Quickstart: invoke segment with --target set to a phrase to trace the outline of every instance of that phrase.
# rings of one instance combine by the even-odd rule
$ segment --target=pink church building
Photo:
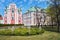
[[[22,13],[21,9],[18,9],[16,5],[17,4],[11,3],[8,8],[7,6],[4,13],[4,24],[22,24]]]

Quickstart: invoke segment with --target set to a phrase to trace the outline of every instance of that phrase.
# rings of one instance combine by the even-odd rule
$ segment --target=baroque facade
[[[8,8],[7,6],[4,13],[4,24],[22,24],[22,13],[21,9],[18,9],[16,5],[17,4],[11,3]]]
[[[44,25],[45,23],[44,24],[46,14],[44,13],[46,12],[40,12],[43,10],[40,8],[36,7],[32,7],[24,14],[23,15],[23,22],[25,26],[37,25],[40,21],[40,25]],[[37,18],[38,16],[38,20]]]

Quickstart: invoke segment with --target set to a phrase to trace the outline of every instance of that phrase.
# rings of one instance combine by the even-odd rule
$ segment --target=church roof
[[[33,12],[38,10],[39,11],[42,9],[38,7],[32,7],[28,10],[31,12],[32,11]]]
[[[31,11],[36,11],[36,8],[34,7],[32,7],[28,10]]]

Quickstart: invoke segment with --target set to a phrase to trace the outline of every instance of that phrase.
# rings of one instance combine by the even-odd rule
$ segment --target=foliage
[[[56,31],[58,31],[57,26],[53,26],[53,29],[52,26],[44,26],[46,27],[41,27],[44,29],[48,31],[58,32]],[[60,28],[59,31],[60,33]]]
[[[2,25],[3,27],[6,26],[24,26],[24,24],[0,24],[0,28]]]
[[[44,33],[45,30],[37,28],[31,28],[30,31],[30,35],[33,35],[40,34]]]
[[[0,30],[0,34],[3,35],[11,35],[12,33],[13,32],[9,29],[3,29],[5,30]]]
[[[9,29],[1,30],[0,31],[0,35],[15,35],[19,36],[17,35],[24,36],[33,35],[40,34],[44,33],[44,30],[43,29],[35,28],[29,28],[31,29],[27,28],[17,28],[13,31]]]
[[[0,36],[0,40],[60,40],[60,33],[55,32],[45,31],[43,35],[39,35],[29,36]]]
[[[29,34],[33,35],[37,34],[37,31],[39,31],[35,28],[31,28]]]
[[[18,28],[14,30],[14,34],[17,35],[27,35],[28,31],[27,28]]]
[[[13,33],[15,35],[20,35],[20,29],[18,28],[19,29],[15,29]]]
[[[60,14],[60,0],[50,0],[47,12],[51,17],[53,21],[54,20],[55,20],[55,24],[56,22],[58,29],[58,33],[59,31],[59,26],[60,22],[59,18]],[[51,15],[51,14],[52,14],[53,15]]]

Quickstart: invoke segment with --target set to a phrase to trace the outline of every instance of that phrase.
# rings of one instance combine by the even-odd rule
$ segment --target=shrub
[[[45,32],[44,28],[43,30],[42,28],[40,31],[39,29],[39,34],[41,34]]]
[[[40,34],[44,33],[44,29],[34,28],[29,28],[31,29],[25,28],[17,28],[13,31],[9,29],[0,30],[0,35],[22,35],[20,36],[32,35]]]
[[[58,29],[56,28],[58,27],[53,25],[53,27],[51,26],[46,25],[48,26],[44,27],[41,27],[44,29],[48,31],[58,32],[57,31]]]
[[[14,30],[14,34],[17,35],[28,35],[28,29],[26,28],[18,28]]]
[[[24,24],[0,24],[1,27],[4,26],[2,27],[7,26],[24,26]]]
[[[0,30],[0,35],[4,34],[6,32],[4,30]]]
[[[45,32],[43,31],[38,28],[31,28],[30,31],[30,33],[28,34],[33,35],[40,34],[41,32]]]
[[[0,30],[0,34],[3,35],[11,35],[12,33],[13,32],[9,29],[3,29],[5,30]]]
[[[20,35],[28,35],[28,29],[26,28],[22,28],[20,31]]]
[[[31,35],[35,35],[36,33],[36,32],[35,28],[31,28],[29,34]]]
[[[39,34],[40,33],[40,29],[39,28],[35,28],[36,32],[36,34]]]
[[[14,30],[13,34],[16,35],[20,35],[20,30],[22,30],[18,28]]]
[[[5,34],[7,35],[11,35],[12,33],[13,32],[9,29],[7,30],[5,30]]]
[[[41,34],[45,32],[45,30],[41,28],[42,29],[36,28],[31,28],[30,30],[30,34],[34,35],[37,34]]]

